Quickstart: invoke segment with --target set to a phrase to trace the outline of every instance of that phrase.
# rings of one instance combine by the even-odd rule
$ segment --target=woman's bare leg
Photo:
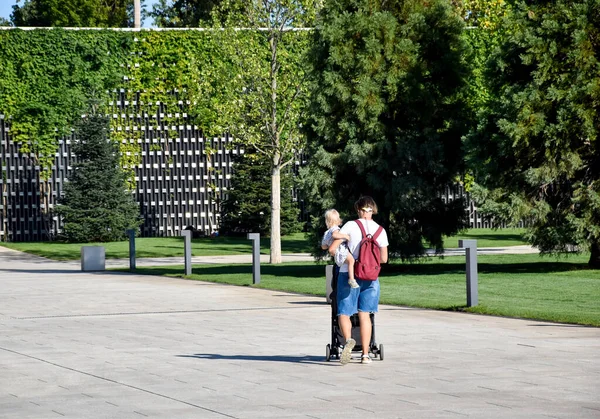
[[[370,313],[366,312],[358,312],[360,328],[362,351],[363,355],[369,355],[371,337],[372,331],[372,326],[370,317]]]

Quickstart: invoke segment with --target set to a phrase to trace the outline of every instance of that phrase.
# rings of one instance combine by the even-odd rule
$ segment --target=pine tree
[[[226,235],[236,235],[251,232],[259,233],[263,236],[268,236],[270,229],[271,202],[270,197],[270,166],[263,156],[255,153],[238,154],[234,159],[233,172],[231,179],[231,188],[221,206],[220,233]],[[301,231],[301,224],[299,220],[299,209],[293,198],[293,173],[287,170],[282,174],[281,191],[282,195],[281,206],[281,226],[282,236]]]
[[[447,1],[392,0],[388,1],[356,0],[332,0],[325,3],[318,30],[314,32],[312,55],[314,83],[310,118],[305,125],[309,144],[310,166],[303,171],[303,189],[313,215],[321,218],[325,208],[335,207],[347,218],[355,218],[353,203],[361,195],[371,195],[381,209],[377,220],[389,230],[391,251],[404,257],[418,256],[424,252],[424,241],[440,250],[443,246],[443,236],[452,234],[465,226],[466,216],[462,201],[444,202],[439,195],[445,186],[452,183],[462,168],[461,136],[466,132],[464,116],[466,80],[470,70],[466,60],[468,48],[464,38],[464,23]]]
[[[600,0],[562,1],[516,2],[513,11],[504,22],[506,36],[500,49],[490,60],[489,85],[492,93],[479,125],[479,131],[471,143],[475,158],[476,180],[489,189],[478,196],[483,203],[481,207],[502,222],[516,222],[525,217],[532,223],[527,235],[530,242],[544,253],[560,253],[574,249],[591,251],[589,265],[600,269],[600,145],[598,137],[600,121]]]
[[[120,158],[117,145],[108,139],[109,122],[106,117],[93,114],[81,120],[76,129],[76,140],[72,147],[77,160],[69,177],[69,181],[64,188],[64,194],[55,212],[62,217],[64,224],[63,235],[68,242],[107,242],[125,239],[127,229],[137,228],[141,224],[139,208],[132,195],[127,189],[125,174],[120,165]]]

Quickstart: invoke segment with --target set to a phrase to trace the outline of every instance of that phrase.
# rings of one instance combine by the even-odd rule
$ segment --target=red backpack
[[[359,245],[359,255],[355,263],[355,277],[362,280],[377,280],[381,269],[380,262],[381,255],[379,246],[376,241],[378,237],[383,229],[380,225],[374,235],[367,234],[363,225],[359,220],[355,220],[361,231],[362,235],[362,239]]]

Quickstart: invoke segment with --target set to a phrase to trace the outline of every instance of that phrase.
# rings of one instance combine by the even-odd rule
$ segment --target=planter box
[[[81,246],[81,271],[105,271],[105,246]]]

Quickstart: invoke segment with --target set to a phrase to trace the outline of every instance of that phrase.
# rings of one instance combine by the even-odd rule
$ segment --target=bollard
[[[136,254],[135,245],[135,240],[136,230],[132,229],[128,229],[127,233],[129,237],[129,257],[130,271],[135,271],[136,267],[136,259],[135,252]]]
[[[477,260],[477,240],[459,240],[459,247],[466,249],[466,277],[467,299],[467,307],[472,307],[478,305],[478,283]]]
[[[105,246],[81,246],[81,271],[105,271]]]
[[[260,284],[260,233],[248,233],[247,238],[252,241],[252,252],[253,274],[253,284]]]
[[[188,230],[184,230],[180,233],[184,238],[184,249],[185,271],[185,275],[192,275],[191,250],[191,243],[192,231]]]

